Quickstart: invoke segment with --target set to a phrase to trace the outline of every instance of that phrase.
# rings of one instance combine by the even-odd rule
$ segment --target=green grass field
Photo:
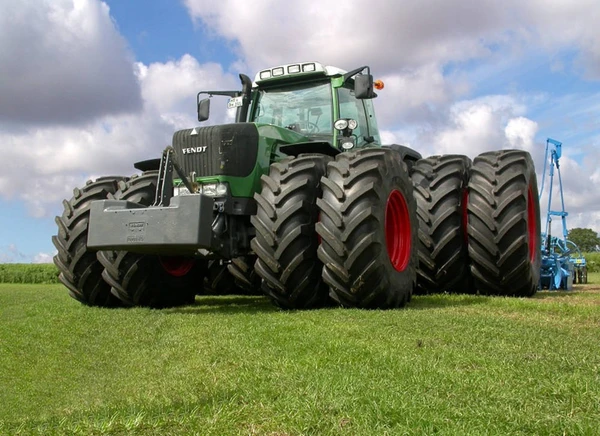
[[[261,297],[199,297],[195,306],[167,310],[125,309],[110,310],[85,307],[70,299],[62,286],[2,284],[0,290],[0,434],[280,435],[519,434],[598,434],[600,414],[600,285],[578,286],[574,292],[540,292],[533,300],[441,295],[415,298],[406,309],[393,311],[369,311],[334,309],[282,313]],[[600,274],[591,274],[590,281],[600,283]]]

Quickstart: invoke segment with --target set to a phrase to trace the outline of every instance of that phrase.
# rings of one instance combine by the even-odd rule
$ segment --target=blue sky
[[[260,68],[310,59],[349,70],[366,63],[387,85],[375,102],[384,141],[408,144],[423,154],[460,153],[473,157],[486,150],[515,147],[530,150],[541,172],[546,137],[564,142],[562,166],[569,227],[590,227],[600,232],[600,32],[595,30],[600,19],[600,3],[596,0],[482,0],[476,3],[469,0],[349,0],[342,2],[303,0],[284,2],[273,0],[154,0],[22,0],[18,2],[0,1],[0,150],[4,161],[0,182],[0,262],[49,262],[55,251],[50,238],[56,231],[54,216],[62,212],[62,199],[70,197],[73,188],[92,178],[108,174],[133,175],[132,162],[158,156],[175,130],[195,125],[195,93],[202,89],[236,89],[239,71],[252,76]],[[212,123],[225,120],[226,114],[213,111]]]

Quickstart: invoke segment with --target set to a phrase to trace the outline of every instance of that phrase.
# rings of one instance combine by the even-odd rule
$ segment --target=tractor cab
[[[268,125],[294,132],[303,138],[296,138],[293,142],[324,142],[339,150],[346,150],[381,144],[372,102],[376,95],[372,88],[382,89],[383,85],[380,81],[374,83],[368,67],[361,67],[350,72],[313,62],[308,63],[289,64],[266,69],[257,73],[252,84],[247,76],[241,75],[242,91],[203,91],[198,94],[198,109],[199,121],[205,121],[209,116],[210,97],[214,95],[225,95],[230,97],[228,107],[237,109],[236,122],[250,122],[259,125]],[[201,94],[208,94],[209,98],[199,99]]]

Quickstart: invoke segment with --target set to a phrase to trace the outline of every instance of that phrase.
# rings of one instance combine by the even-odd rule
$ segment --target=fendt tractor
[[[531,296],[536,292],[540,271],[540,224],[537,182],[531,155],[521,150],[489,151],[472,160],[459,154],[425,157],[402,145],[382,145],[372,102],[383,83],[374,79],[367,65],[348,72],[314,62],[283,65],[259,71],[254,80],[240,73],[241,91],[201,91],[197,97],[198,121],[208,121],[212,96],[228,96],[228,107],[236,110],[235,123],[190,128],[176,132],[161,157],[133,164],[139,173],[131,177],[102,177],[74,190],[73,198],[64,201],[64,213],[56,219],[59,232],[52,239],[59,253],[54,257],[62,281],[73,298],[90,306],[143,306],[159,308],[193,303],[195,296],[208,291],[262,291],[281,309],[304,309],[336,304],[346,307],[386,309],[404,306],[414,293],[450,292],[492,295]]]

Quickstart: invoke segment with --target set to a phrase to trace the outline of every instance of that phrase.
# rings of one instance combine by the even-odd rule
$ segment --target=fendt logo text
[[[201,153],[206,152],[207,146],[198,146],[200,147],[183,148],[182,150],[183,154]]]

